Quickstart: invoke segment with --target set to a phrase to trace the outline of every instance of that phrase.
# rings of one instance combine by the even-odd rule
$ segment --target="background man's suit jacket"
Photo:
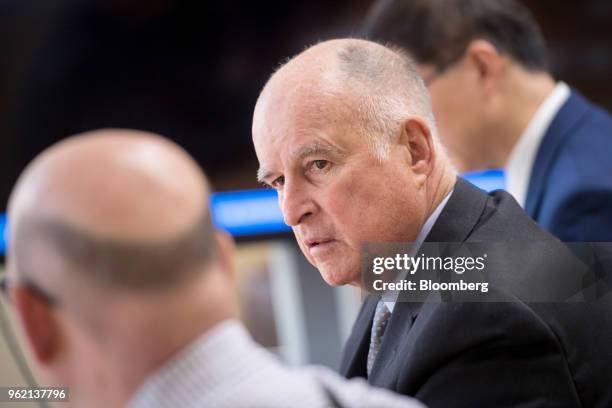
[[[569,251],[567,247],[535,224],[508,193],[499,190],[489,195],[459,178],[454,191],[427,238],[427,242],[498,242],[513,243],[509,247],[522,248],[521,253],[511,254],[492,273],[509,280],[511,289],[500,291],[494,296],[504,296],[507,301],[492,303],[431,302],[415,303],[397,302],[387,327],[382,345],[368,380],[371,384],[416,397],[430,407],[612,407],[612,298],[609,289],[604,296],[589,302],[567,303],[529,303],[520,299],[524,290],[542,287],[544,281],[570,279],[574,269],[560,267],[554,263]],[[366,376],[366,365],[373,315],[379,297],[370,295],[365,300],[346,345],[341,365],[341,373],[347,377]],[[537,251],[528,244],[538,242]]]
[[[543,138],[532,169],[524,210],[545,229],[564,241],[612,241],[612,118],[610,114],[591,104],[573,89],[571,95],[554,118]]]

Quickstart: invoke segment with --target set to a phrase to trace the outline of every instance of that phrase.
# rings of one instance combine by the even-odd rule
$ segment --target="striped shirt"
[[[300,407],[355,407],[422,408],[421,404],[411,399],[380,389],[371,388],[360,378],[347,380],[325,367],[289,368],[280,363],[275,356],[254,342],[242,324],[236,320],[226,320],[206,332],[146,379],[129,404],[128,408],[184,408],[217,407],[221,408]]]

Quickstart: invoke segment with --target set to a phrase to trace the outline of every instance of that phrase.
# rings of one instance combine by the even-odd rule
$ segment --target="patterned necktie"
[[[371,333],[371,337],[369,350],[367,360],[367,372],[369,378],[371,370],[382,343],[382,339],[388,322],[391,315],[390,311],[381,299],[378,303],[375,311]]]

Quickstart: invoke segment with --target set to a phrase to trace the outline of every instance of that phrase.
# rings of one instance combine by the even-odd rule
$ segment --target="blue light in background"
[[[210,201],[213,223],[219,228],[223,229],[235,237],[251,236],[291,232],[290,228],[284,223],[282,214],[278,205],[276,191],[269,189],[260,189],[258,190],[249,190],[215,193],[211,195]],[[486,170],[488,171],[464,173],[463,177],[484,190],[489,191],[505,188],[505,179],[503,170]],[[0,214],[0,256],[5,254],[6,249],[5,234],[7,223],[5,214]]]
[[[0,214],[0,256],[5,254],[6,250],[6,238],[5,234],[7,230],[7,219],[5,214]]]
[[[473,172],[467,172],[460,175],[465,179],[469,181],[473,184],[486,191],[490,192],[496,190],[505,188],[505,174],[503,170],[499,169],[494,169],[490,170],[481,171]]]
[[[292,230],[285,224],[278,204],[276,191],[271,189],[262,189],[258,190],[250,190],[216,193],[211,195],[211,209],[214,223],[217,227],[225,230],[234,236],[244,236],[288,232]]]

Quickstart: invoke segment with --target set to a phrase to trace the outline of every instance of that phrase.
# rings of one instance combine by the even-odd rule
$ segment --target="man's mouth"
[[[309,239],[305,241],[305,242],[309,248],[312,248],[317,246],[326,244],[333,241],[333,239],[327,238],[318,238],[316,239]]]
[[[333,238],[318,238],[316,239],[310,239],[305,241],[306,244],[309,250],[312,254],[320,253],[320,252],[329,248],[332,244],[336,242]]]

